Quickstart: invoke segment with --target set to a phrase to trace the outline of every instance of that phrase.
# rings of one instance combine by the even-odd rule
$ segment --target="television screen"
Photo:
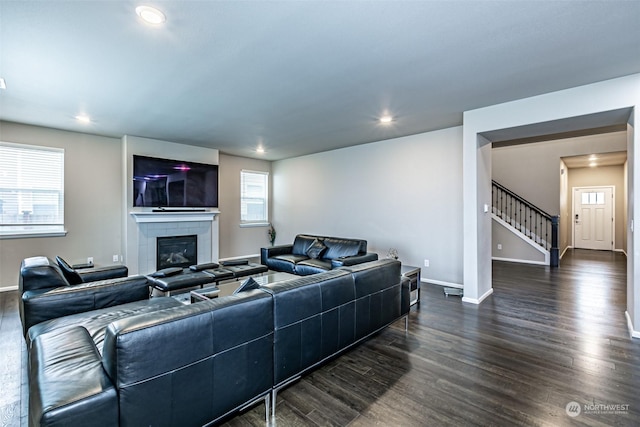
[[[133,155],[133,207],[192,207],[196,208],[213,207],[218,207],[218,165],[206,164]]]

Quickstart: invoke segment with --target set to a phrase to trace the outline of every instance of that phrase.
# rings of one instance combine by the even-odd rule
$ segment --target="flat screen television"
[[[163,208],[167,207],[180,208],[197,208],[218,207],[218,165],[133,155],[133,207],[146,207]]]

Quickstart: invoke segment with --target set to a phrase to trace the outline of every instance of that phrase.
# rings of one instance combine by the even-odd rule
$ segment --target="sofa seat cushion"
[[[307,259],[296,264],[295,269],[295,274],[304,276],[324,272],[332,269],[331,263],[329,260],[321,259]]]
[[[310,258],[306,255],[285,254],[283,255],[279,255],[272,257],[272,259],[276,259],[281,261],[288,262],[294,264],[308,259]]]
[[[158,297],[147,300],[143,300],[120,305],[71,315],[57,318],[40,323],[33,326],[29,329],[27,336],[27,348],[40,335],[57,330],[69,329],[78,326],[84,327],[89,333],[99,351],[102,352],[102,345],[104,338],[104,333],[106,328],[111,322],[134,315],[142,313],[146,313],[158,311],[169,307],[182,306],[183,304],[173,298],[165,297]]]

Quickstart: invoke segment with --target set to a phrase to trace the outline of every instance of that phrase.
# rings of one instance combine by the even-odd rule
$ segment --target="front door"
[[[613,228],[614,224],[613,215],[613,187],[597,187],[587,188],[581,187],[579,188],[574,188],[573,206],[574,224],[574,247],[586,249],[613,250]]]

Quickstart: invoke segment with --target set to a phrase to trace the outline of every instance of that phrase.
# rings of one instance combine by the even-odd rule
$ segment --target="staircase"
[[[511,227],[513,231],[520,234],[530,240],[533,244],[538,245],[550,253],[550,267],[557,267],[559,263],[558,236],[559,217],[550,215],[526,200],[495,181],[492,181],[492,212],[494,216]]]

